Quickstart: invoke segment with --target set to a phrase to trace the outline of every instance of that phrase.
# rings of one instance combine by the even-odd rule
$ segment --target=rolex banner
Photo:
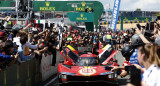
[[[78,12],[79,13],[74,12],[70,12],[68,13],[67,14],[68,18],[69,16],[70,21],[75,21],[88,22],[93,22],[94,17],[93,14],[94,13],[90,13]]]

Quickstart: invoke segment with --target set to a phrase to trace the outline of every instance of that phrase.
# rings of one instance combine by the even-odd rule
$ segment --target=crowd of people
[[[160,30],[159,26],[160,22],[160,17],[157,17],[156,21],[154,22],[153,23],[153,27],[151,27],[147,28],[147,25],[152,23],[147,23],[145,27],[136,27],[134,31],[135,31],[135,33],[131,38],[131,43],[126,46],[122,49],[122,54],[125,58],[124,59],[126,60],[124,65],[123,66],[115,67],[111,70],[113,71],[116,71],[120,69],[122,71],[120,75],[121,77],[125,77],[128,73],[125,69],[125,66],[134,66],[141,71],[141,80],[142,80],[139,84],[137,83],[130,83],[126,85],[129,86],[159,86],[160,84],[160,64],[160,38]],[[138,81],[138,76],[137,79]]]
[[[118,50],[122,49],[124,44],[129,42],[128,41],[130,40],[128,36],[131,35],[133,35],[132,34],[131,30],[130,33],[128,30],[128,35],[123,31],[120,31],[114,32],[110,29],[106,30],[108,31],[95,32],[87,31],[73,30],[69,30],[69,28],[63,28],[59,25],[52,27],[47,27],[46,26],[45,31],[39,30],[35,27],[31,27],[31,23],[29,24],[25,27],[18,27],[20,26],[15,27],[10,30],[6,29],[5,28],[11,17],[9,16],[8,16],[4,18],[1,23],[0,38],[0,70],[4,70],[9,66],[10,66],[16,62],[21,63],[31,59],[35,57],[42,58],[42,54],[53,54],[53,58],[52,65],[53,67],[56,63],[56,52],[57,50],[61,50],[66,46],[69,44],[74,46],[77,50],[79,46],[80,47],[89,47],[94,48],[93,51],[94,54],[98,54],[98,52],[96,51],[99,47],[99,44],[101,41],[102,45],[101,44],[100,48],[102,48],[107,44],[112,44],[114,48]],[[33,28],[34,30],[31,29]],[[37,30],[34,29],[36,28]]]
[[[15,63],[21,63],[32,59],[36,57],[38,58],[42,58],[42,54],[46,55],[47,54],[53,54],[53,57],[52,66],[55,66],[56,62],[56,54],[57,50],[61,50],[66,46],[69,44],[74,46],[75,48],[82,47],[92,47],[93,49],[92,53],[99,55],[98,54],[97,48],[102,48],[106,45],[108,44],[112,45],[114,49],[121,51],[122,49],[122,53],[125,58],[124,58],[127,63],[122,66],[116,67],[113,68],[112,71],[116,71],[119,69],[123,70],[122,71],[120,75],[121,77],[125,77],[128,73],[124,70],[125,66],[128,66],[133,65],[140,69],[141,69],[143,78],[142,77],[142,81],[150,86],[156,86],[160,85],[160,74],[157,72],[160,72],[160,54],[159,50],[160,42],[160,32],[159,27],[160,21],[160,17],[157,17],[156,23],[155,21],[154,24],[154,28],[149,30],[145,28],[146,27],[134,28],[123,31],[119,31],[113,32],[112,29],[103,30],[99,32],[84,31],[74,30],[70,30],[59,25],[56,26],[56,28],[46,28],[45,31],[36,31],[38,32],[29,31],[28,28],[30,28],[31,24],[29,24],[25,27],[17,27],[13,29],[10,31],[4,28],[7,26],[7,22],[12,18],[8,16],[3,19],[1,23],[0,38],[0,71],[5,69]],[[134,52],[128,52],[134,47]],[[123,50],[129,46],[128,50],[127,50],[123,52]],[[128,84],[128,86],[132,86],[132,84]],[[101,43],[101,46],[99,46],[99,43]],[[148,34],[147,30],[148,31],[149,31],[149,36]],[[132,48],[131,47],[132,44]]]
[[[30,60],[34,58],[35,57],[42,58],[42,54],[46,54],[45,55],[49,54],[49,55],[53,54],[53,57],[52,66],[55,66],[56,62],[56,50],[58,50],[59,41],[58,40],[58,34],[56,30],[52,31],[49,31],[49,29],[46,29],[46,30],[42,32],[38,32],[28,31],[28,28],[32,25],[30,24],[29,24],[25,27],[17,27],[11,30],[5,29],[6,25],[7,27],[6,23],[9,21],[10,17],[8,15],[7,17],[3,19],[1,23],[2,25],[0,32],[0,70],[4,70],[8,67],[17,62],[19,64],[28,60]]]

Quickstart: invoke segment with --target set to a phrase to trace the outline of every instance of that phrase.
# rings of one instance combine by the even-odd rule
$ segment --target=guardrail
[[[34,60],[30,60],[20,64],[15,64],[10,67],[8,67],[5,71],[1,71],[0,74],[0,86],[34,86],[40,82],[41,80],[41,75],[39,71],[40,66],[39,64],[39,60],[37,59],[32,59]]]
[[[42,57],[41,62],[40,64],[40,59],[35,58],[31,60],[24,62],[20,64],[15,64],[10,67],[6,68],[6,70],[5,71],[1,71],[0,74],[0,86],[37,86],[39,83],[44,81],[51,77],[53,75],[57,73],[57,67],[59,63],[59,60],[64,59],[60,54],[59,50],[58,52],[57,50],[56,64],[55,66],[51,66],[52,60],[52,56],[54,55],[48,55],[50,54],[44,55],[43,53]]]

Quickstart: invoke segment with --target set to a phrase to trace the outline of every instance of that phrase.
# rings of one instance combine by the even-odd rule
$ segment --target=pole
[[[18,22],[18,0],[16,0],[16,15],[17,15],[16,19]]]
[[[29,18],[31,18],[30,12],[29,9],[30,8],[29,4],[29,0],[28,1],[28,10]],[[29,24],[29,19],[28,22]]]

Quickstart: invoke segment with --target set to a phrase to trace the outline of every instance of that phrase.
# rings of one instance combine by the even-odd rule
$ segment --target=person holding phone
[[[139,47],[138,50],[138,60],[141,66],[142,65],[146,68],[144,69],[139,66],[135,65],[133,66],[135,66],[139,69],[141,69],[141,71],[144,71],[142,82],[141,86],[160,86],[160,57],[159,59],[160,55],[160,51],[157,44],[146,44],[144,45]],[[133,86],[135,85],[129,84],[126,86]]]

